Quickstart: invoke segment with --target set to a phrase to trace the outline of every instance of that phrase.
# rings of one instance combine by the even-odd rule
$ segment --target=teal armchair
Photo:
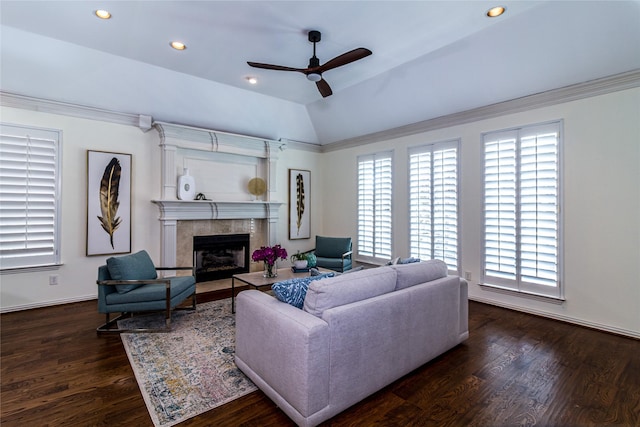
[[[344,272],[352,268],[352,241],[351,237],[332,237],[316,236],[316,246],[314,250],[317,260],[317,266],[333,270],[339,272]]]
[[[118,257],[111,257],[106,260],[106,265],[100,266],[98,270],[98,312],[106,314],[106,322],[96,329],[98,333],[107,332],[146,332],[167,331],[171,329],[171,311],[178,308],[185,300],[191,298],[191,306],[185,309],[196,310],[196,288],[194,275],[158,278],[157,270],[189,270],[193,271],[193,267],[155,267],[148,253],[144,250],[134,254]],[[126,317],[130,317],[134,312],[165,311],[165,329],[122,329],[117,326],[117,321]],[[115,319],[110,319],[111,313],[121,313]]]

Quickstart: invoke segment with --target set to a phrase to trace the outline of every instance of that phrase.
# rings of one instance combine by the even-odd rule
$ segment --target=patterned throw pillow
[[[300,309],[302,309],[307,291],[309,286],[312,281],[335,276],[333,272],[312,276],[290,279],[274,283],[272,289],[277,299]]]

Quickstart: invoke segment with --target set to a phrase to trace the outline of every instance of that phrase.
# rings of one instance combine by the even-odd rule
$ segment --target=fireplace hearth
[[[236,274],[249,272],[249,250],[250,238],[249,234],[230,234],[228,235],[219,235],[197,236],[193,236],[194,261],[196,282],[202,282],[229,278]]]

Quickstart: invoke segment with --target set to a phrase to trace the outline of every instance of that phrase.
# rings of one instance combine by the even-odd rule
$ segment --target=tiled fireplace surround
[[[157,122],[153,125],[160,135],[161,159],[162,199],[151,201],[159,207],[161,228],[161,260],[163,266],[191,266],[193,262],[193,236],[235,234],[250,234],[250,253],[261,246],[276,244],[277,236],[277,227],[281,202],[272,201],[276,186],[276,170],[278,154],[287,146],[281,142],[165,123]],[[177,199],[176,192],[177,180],[186,166],[196,181],[196,192],[202,192],[208,200],[185,201]],[[267,182],[267,192],[257,201],[247,190],[247,182],[253,177],[260,177]],[[251,262],[250,271],[258,271],[261,266]]]

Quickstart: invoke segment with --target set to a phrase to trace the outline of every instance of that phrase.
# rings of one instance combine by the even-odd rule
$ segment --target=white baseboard
[[[98,299],[96,295],[86,295],[88,296],[83,296],[71,298],[35,303],[26,304],[0,308],[0,313],[7,313],[12,312],[46,307],[72,303]]]
[[[577,325],[599,330],[636,339],[640,339],[640,332],[610,326],[571,317],[554,314],[537,310],[500,302],[488,299],[481,298],[475,297],[469,297],[469,300],[522,312]]]

